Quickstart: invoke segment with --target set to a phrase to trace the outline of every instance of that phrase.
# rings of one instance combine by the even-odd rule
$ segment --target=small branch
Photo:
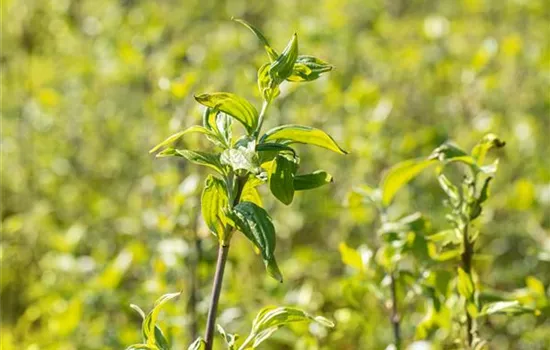
[[[265,117],[266,112],[268,107],[269,107],[269,102],[265,101],[264,101],[262,105],[261,111],[260,111],[258,124],[253,136],[257,139],[262,128]]]
[[[229,243],[232,232],[232,228],[228,226],[225,229],[225,237],[223,241],[220,241],[218,252],[217,262],[212,291],[212,295],[208,315],[205,336],[205,344],[206,342],[205,350],[212,350],[213,346],[213,338],[214,336],[218,305],[223,281],[224,272],[229,250]],[[249,177],[237,177],[237,191],[232,205],[236,206],[240,201],[243,189]]]
[[[391,283],[391,293],[392,303],[391,318],[390,318],[393,328],[394,340],[396,348],[399,350],[401,345],[400,319],[398,311],[396,284],[396,279],[393,271],[390,275]]]
[[[464,249],[461,255],[462,267],[467,274],[471,276],[471,267],[473,255],[473,246],[469,238],[469,231],[468,227],[469,223],[467,223],[463,231],[463,243]],[[474,330],[473,319],[470,314],[468,310],[468,301],[466,301],[464,306],[464,310],[466,315],[466,324],[467,340],[467,344],[470,348],[472,346],[474,337]],[[474,294],[475,292],[475,284],[474,286]]]
[[[205,336],[206,347],[204,348],[207,350],[212,350],[213,344],[213,340],[215,324],[217,313],[217,309],[223,280],[223,276],[229,250],[229,245],[219,245],[217,262],[215,275],[213,285],[213,291],[207,321],[207,326]]]

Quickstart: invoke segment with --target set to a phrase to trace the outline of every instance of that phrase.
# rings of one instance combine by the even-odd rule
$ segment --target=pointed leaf
[[[142,328],[144,337],[146,340],[148,345],[153,345],[158,346],[162,350],[169,349],[168,345],[165,339],[157,339],[155,330],[157,321],[158,315],[162,307],[166,302],[179,296],[181,293],[169,293],[171,294],[166,294],[161,297],[156,301],[152,311],[146,317],[143,322]]]
[[[322,130],[310,127],[290,124],[291,125],[284,125],[271,129],[262,136],[260,143],[265,143],[278,141],[282,141],[289,144],[292,143],[301,143],[314,145],[328,149],[341,154],[347,154],[331,137]]]
[[[312,173],[308,174],[295,175],[293,185],[295,190],[297,191],[314,189],[333,182],[333,177],[325,171],[321,170],[317,170]]]
[[[394,166],[387,172],[382,181],[380,187],[382,191],[382,203],[387,207],[391,202],[398,190],[408,183],[425,169],[436,162],[435,160],[423,159],[415,159],[413,160],[409,160],[399,163]]]
[[[227,223],[224,211],[228,206],[229,202],[228,196],[226,190],[225,183],[220,179],[211,175],[209,175],[206,180],[201,199],[201,207],[203,219],[211,232],[221,240],[224,240],[224,229]]]
[[[208,135],[212,134],[206,128],[196,125],[172,135],[165,140],[154,147],[149,151],[149,153],[153,153],[161,148],[169,145],[173,143],[179,139],[183,136],[188,133],[195,132],[197,132]]]
[[[246,21],[241,19],[237,19],[233,18],[233,20],[243,25],[253,32],[256,37],[261,41],[270,59],[270,61],[273,61],[277,59],[279,55],[269,44],[267,40],[263,34],[255,27]]]
[[[270,102],[278,96],[279,96],[280,92],[279,86],[278,86],[269,73],[270,69],[270,63],[265,63],[267,64],[262,65],[258,71],[258,78],[257,76],[258,86],[259,90],[263,97],[266,101]]]
[[[234,222],[236,226],[260,251],[267,269],[271,276],[282,283],[282,277],[276,263],[274,253],[276,241],[275,229],[268,213],[262,208],[251,202],[243,201],[234,207],[232,212],[230,213],[230,217]]]
[[[203,338],[202,337],[198,337],[192,344],[190,344],[187,350],[203,350],[206,348],[206,344]]]
[[[298,308],[292,307],[266,307],[260,311],[260,312],[253,322],[253,332],[257,334],[267,329],[283,326],[295,322],[313,321],[327,327],[334,327],[334,323],[323,317],[315,317]]]
[[[271,192],[276,198],[284,204],[288,205],[292,202],[294,195],[294,176],[297,170],[297,164],[294,158],[295,157],[278,154],[273,163],[269,173],[269,184]]]
[[[215,170],[221,174],[224,174],[224,172],[221,162],[220,164],[219,154],[214,154],[200,151],[182,150],[175,150],[175,154],[185,158],[190,161],[196,164],[203,165],[211,168]]]
[[[332,70],[333,66],[322,60],[313,56],[305,55],[300,55],[297,59],[293,68],[293,72],[287,79],[288,81],[297,82],[306,82],[315,80],[319,78],[322,73],[328,72]]]
[[[258,121],[258,113],[255,107],[245,99],[234,94],[225,92],[215,92],[217,93],[206,94],[202,94],[194,97],[198,102],[208,107],[225,113],[231,116],[243,124],[248,132],[251,134],[256,128]]]
[[[484,136],[482,140],[474,147],[472,151],[472,155],[479,165],[482,165],[485,159],[487,153],[490,149],[495,148],[500,148],[504,147],[506,143],[500,139],[499,139],[497,135],[491,133]]]
[[[463,296],[466,300],[472,300],[474,292],[474,287],[472,279],[470,275],[466,273],[463,269],[459,267],[458,270],[458,276],[457,287],[459,294]]]
[[[290,76],[292,73],[295,62],[298,56],[298,42],[296,33],[295,33],[279,57],[270,65],[269,74],[273,80],[276,85],[278,85]]]

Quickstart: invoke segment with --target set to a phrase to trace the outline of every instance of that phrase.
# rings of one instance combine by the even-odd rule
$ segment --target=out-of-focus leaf
[[[233,18],[233,20],[243,25],[253,32],[256,37],[261,41],[271,61],[272,61],[276,60],[279,56],[279,54],[269,45],[268,41],[265,37],[261,32],[261,31],[245,20]]]
[[[359,271],[364,271],[365,267],[362,260],[361,254],[356,250],[348,246],[344,241],[339,244],[339,249],[341,256],[342,262],[347,265]]]
[[[424,170],[436,162],[435,160],[425,159],[415,159],[413,160],[409,160],[399,163],[391,168],[382,179],[380,187],[382,191],[382,202],[386,207],[390,204],[395,195],[399,190],[401,188],[409,182]]]
[[[181,293],[170,293],[164,295],[157,300],[152,310],[146,317],[143,322],[142,329],[143,335],[146,340],[147,345],[159,347],[160,350],[168,350],[169,348],[166,340],[163,335],[162,339],[157,339],[156,336],[157,334],[155,330],[158,315],[162,307],[166,302],[179,296]]]
[[[298,43],[297,34],[295,33],[281,54],[276,60],[271,63],[269,70],[269,74],[277,86],[279,84],[289,77],[292,73],[295,62],[298,56]]]
[[[275,229],[268,213],[262,208],[251,202],[243,201],[234,207],[230,214],[231,219],[234,221],[235,225],[260,251],[268,272],[271,276],[282,283],[282,275],[277,265],[274,254],[276,243]]]
[[[221,325],[217,324],[217,329],[220,334],[224,340],[228,348],[228,350],[235,350],[237,349],[236,344],[237,339],[238,341],[239,336],[236,334],[227,333]]]
[[[341,154],[347,154],[330,136],[323,131],[315,128],[304,126],[291,124],[289,125],[283,125],[272,129],[265,133],[260,139],[260,143],[264,143],[280,141],[288,144],[295,143],[311,144],[328,149]]]
[[[296,191],[308,190],[320,187],[333,182],[333,177],[325,171],[321,170],[317,170],[309,174],[305,174],[295,175],[293,185]]]
[[[276,198],[284,204],[288,205],[292,202],[294,195],[294,176],[297,170],[297,164],[294,157],[278,154],[271,167],[269,174],[269,184],[271,192]]]
[[[215,93],[207,94],[202,94],[194,97],[198,102],[208,107],[225,113],[231,116],[243,124],[250,135],[256,129],[258,121],[258,113],[255,107],[251,104],[247,100],[232,93],[224,92],[217,92]]]
[[[473,298],[474,291],[474,287],[473,282],[471,276],[464,271],[461,267],[458,268],[457,287],[458,291],[460,295],[462,295],[465,299],[469,301]]]
[[[227,195],[225,183],[220,179],[211,175],[206,178],[205,184],[201,198],[201,209],[203,218],[210,231],[222,241],[224,238],[224,229],[227,223],[225,214],[224,213],[224,209],[229,205],[229,200]]]
[[[504,313],[502,314],[511,314],[532,313],[536,311],[531,308],[523,306],[517,301],[499,301],[497,302],[489,303],[484,305],[479,315],[480,316]]]
[[[169,349],[170,347],[161,329],[156,324],[155,326],[155,338],[156,342],[160,349]],[[143,320],[145,320],[146,316],[143,310],[138,306],[134,304],[130,304],[130,307],[139,313]],[[145,335],[143,328],[142,331],[144,338],[143,340],[147,342],[147,341],[149,339],[145,338]],[[139,345],[143,345],[145,344],[141,344]]]
[[[504,147],[506,143],[500,139],[497,135],[491,133],[484,136],[480,142],[474,147],[472,151],[472,155],[479,165],[482,165],[485,159],[487,153],[490,149],[495,148],[500,148]]]
[[[203,350],[206,348],[206,344],[203,338],[201,337],[198,338],[190,344],[187,350]]]

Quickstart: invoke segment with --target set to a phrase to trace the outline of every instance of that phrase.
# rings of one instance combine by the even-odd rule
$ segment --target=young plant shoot
[[[299,173],[300,159],[292,145],[297,143],[314,145],[342,154],[347,154],[326,132],[312,127],[294,124],[282,125],[264,132],[262,128],[270,106],[280,93],[279,86],[284,82],[306,82],[313,81],[333,69],[331,65],[318,58],[308,55],[298,55],[298,38],[295,33],[281,53],[272,48],[261,32],[243,20],[234,20],[250,29],[263,44],[270,61],[259,67],[257,83],[263,102],[259,110],[248,100],[229,92],[206,93],[195,96],[195,100],[205,107],[201,125],[196,125],[170,136],[150,151],[160,157],[181,157],[193,163],[210,168],[214,173],[206,178],[201,200],[202,213],[204,221],[219,243],[218,256],[209,311],[204,339],[198,338],[189,349],[212,349],[218,304],[222,287],[223,277],[232,237],[237,232],[241,232],[260,251],[267,273],[279,282],[284,280],[275,257],[276,239],[275,228],[269,215],[262,205],[257,187],[267,183],[273,196],[287,206],[293,201],[295,191],[310,190],[330,183],[333,177],[321,170],[305,174]],[[240,346],[234,336],[221,331],[230,349],[254,348],[285,323],[300,321],[316,321],[328,326],[333,325],[324,319],[310,316],[302,311],[292,308],[263,309],[256,319],[251,334]],[[149,316],[144,323],[144,344],[134,346],[133,349],[169,349],[161,331],[153,331],[155,318]],[[202,133],[214,146],[208,150],[193,150],[177,148],[173,145],[187,133]],[[242,123],[247,134],[238,137],[233,134],[232,127],[234,122]]]

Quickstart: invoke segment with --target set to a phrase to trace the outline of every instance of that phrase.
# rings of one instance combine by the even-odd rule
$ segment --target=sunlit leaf
[[[531,313],[536,311],[531,308],[523,306],[517,301],[499,301],[497,302],[489,303],[484,305],[479,316],[482,316],[496,314],[512,314]]]
[[[279,85],[273,79],[269,73],[271,64],[267,63],[259,67],[257,81],[259,90],[263,97],[266,101],[270,102],[277,97],[280,93]]]
[[[162,350],[168,350],[169,348],[165,339],[160,341],[156,338],[156,334],[155,329],[158,315],[162,307],[166,302],[179,296],[181,293],[169,293],[171,294],[166,294],[161,297],[156,301],[152,311],[147,315],[143,322],[142,329],[144,338],[146,339],[148,345],[153,346],[153,345],[158,346]]]
[[[230,214],[231,219],[233,220],[236,226],[260,251],[268,272],[271,276],[282,283],[282,276],[276,262],[274,254],[276,239],[275,230],[271,218],[265,210],[252,202],[243,201],[234,207]]]
[[[203,133],[201,134],[211,135],[210,131],[207,129],[201,126],[196,125],[172,135],[165,140],[154,147],[149,151],[149,153],[153,153],[160,149],[161,148],[169,145],[175,142],[186,134],[194,132]]]
[[[246,21],[245,20],[233,18],[233,20],[243,25],[253,32],[256,37],[261,41],[271,61],[272,61],[276,60],[279,56],[279,54],[272,48],[271,47],[268,42],[264,35],[255,27]]]
[[[436,162],[435,160],[425,159],[415,159],[413,160],[409,160],[399,163],[391,168],[386,174],[382,180],[380,187],[382,191],[382,203],[386,206],[390,204],[395,195],[399,190],[401,188],[409,182],[424,170]]]
[[[479,165],[482,165],[485,159],[487,153],[490,149],[495,148],[500,148],[504,147],[506,143],[500,139],[497,135],[491,133],[484,136],[480,142],[474,147],[472,151],[472,155]]]
[[[471,300],[473,297],[474,291],[474,287],[473,282],[471,276],[467,273],[461,268],[460,267],[458,268],[457,287],[458,291],[460,295],[461,295],[467,300]]]
[[[190,344],[187,350],[204,350],[206,347],[206,343],[202,337],[200,337],[198,338]]]
[[[293,82],[301,82],[312,81],[317,79],[324,73],[331,71],[333,68],[333,66],[322,60],[313,56],[305,55],[299,55],[294,65],[292,74],[286,79]]]
[[[215,154],[201,151],[181,150],[175,150],[176,155],[183,157],[192,162],[199,165],[203,165],[215,170],[221,174],[225,174],[221,163],[219,154]]]
[[[309,174],[305,174],[295,175],[293,185],[296,191],[308,190],[320,187],[333,182],[333,177],[325,171],[321,170],[317,170]]]
[[[298,56],[298,42],[296,32],[289,42],[286,47],[276,60],[271,63],[269,70],[269,74],[277,86],[279,84],[289,77],[292,73],[295,62]]]
[[[341,154],[347,154],[330,136],[323,131],[315,128],[304,126],[290,124],[292,125],[284,125],[271,129],[262,136],[260,143],[276,142],[278,141],[283,142],[288,144],[293,143],[301,143],[314,145],[328,149]]]
[[[258,121],[258,113],[255,107],[251,104],[247,100],[232,93],[224,92],[217,92],[209,94],[208,93],[195,96],[195,99],[200,103],[208,107],[225,113],[231,116],[243,124],[250,135],[256,128]]]
[[[228,206],[229,201],[225,184],[222,180],[209,174],[205,182],[205,184],[201,198],[201,209],[203,218],[207,226],[213,234],[223,241],[225,232],[224,229],[227,223],[225,214],[224,213],[224,209]]]
[[[297,163],[294,157],[278,154],[274,161],[269,172],[269,184],[271,192],[276,198],[284,204],[288,205],[292,202],[294,195],[294,176],[297,170]]]
[[[359,271],[364,271],[365,267],[364,267],[361,255],[358,251],[348,246],[344,241],[339,244],[339,249],[342,261],[346,265],[351,267]]]

